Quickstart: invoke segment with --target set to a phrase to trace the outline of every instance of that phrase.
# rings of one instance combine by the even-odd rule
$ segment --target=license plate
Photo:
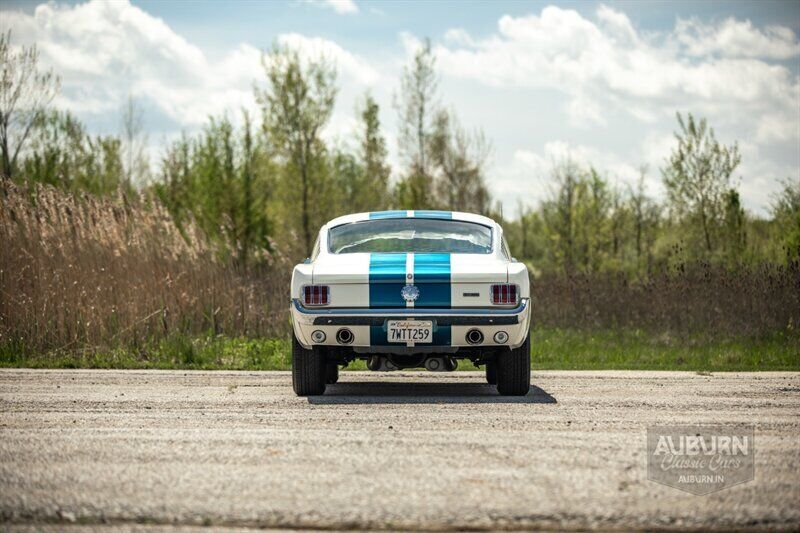
[[[387,322],[387,340],[390,342],[395,342],[432,343],[432,321],[414,320],[391,320]]]

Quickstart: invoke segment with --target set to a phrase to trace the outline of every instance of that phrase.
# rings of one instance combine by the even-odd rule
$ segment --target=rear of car
[[[527,267],[511,258],[500,228],[493,220],[474,214],[437,211],[387,211],[350,215],[335,219],[322,227],[311,258],[293,269],[291,300],[294,336],[293,377],[297,394],[322,394],[326,384],[338,380],[338,368],[358,359],[365,360],[369,369],[386,371],[408,368],[424,368],[434,371],[455,370],[459,360],[466,359],[487,367],[487,380],[505,394],[527,394],[529,387],[529,332],[530,304]]]

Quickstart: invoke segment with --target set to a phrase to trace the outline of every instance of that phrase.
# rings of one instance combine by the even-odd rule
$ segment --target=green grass
[[[796,333],[775,333],[761,338],[740,338],[716,339],[701,335],[693,336],[655,335],[641,331],[615,331],[611,330],[587,331],[556,329],[537,329],[532,334],[532,366],[537,369],[621,369],[717,371],[800,370],[800,336]]]
[[[534,369],[625,369],[714,371],[800,370],[800,336],[796,333],[778,333],[759,338],[714,339],[704,336],[679,337],[664,334],[656,335],[639,331],[592,331],[546,328],[532,330],[532,365]],[[135,347],[94,348],[46,353],[31,352],[23,342],[0,343],[0,367],[173,369],[290,370],[290,343],[288,339],[253,339],[204,336],[196,337],[177,336]],[[474,366],[467,361],[461,361],[459,370],[474,370]],[[358,360],[347,368],[361,370],[366,366]]]

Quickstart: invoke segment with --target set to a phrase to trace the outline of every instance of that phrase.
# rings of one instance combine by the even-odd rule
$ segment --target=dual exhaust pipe
[[[354,340],[354,334],[349,328],[340,328],[336,334],[336,341],[341,345],[350,345]],[[473,328],[468,331],[466,335],[466,341],[472,345],[481,345],[484,341],[484,335],[479,329]],[[504,344],[508,339],[508,335],[505,331],[500,331],[495,334],[494,339],[498,344]],[[315,331],[312,337],[315,341],[320,342],[324,341],[324,333],[320,331]],[[319,339],[313,337],[317,334],[319,334]]]

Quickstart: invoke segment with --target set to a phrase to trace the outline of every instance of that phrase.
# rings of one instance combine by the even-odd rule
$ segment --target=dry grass
[[[246,271],[222,257],[189,220],[180,234],[166,209],[146,197],[129,203],[125,198],[101,199],[86,195],[72,195],[47,186],[25,191],[5,181],[0,192],[0,342],[27,351],[75,350],[90,347],[121,345],[135,347],[148,341],[172,335],[206,333],[255,336],[276,336],[288,332],[287,306],[289,268],[281,261]]]
[[[703,263],[682,266],[675,270],[663,272],[643,281],[633,281],[621,274],[585,275],[544,278],[532,281],[536,325],[566,328],[643,329],[652,333],[687,334],[703,333],[718,338],[760,336],[778,332],[795,332],[800,326],[800,262],[785,265],[766,264],[732,270]]]

